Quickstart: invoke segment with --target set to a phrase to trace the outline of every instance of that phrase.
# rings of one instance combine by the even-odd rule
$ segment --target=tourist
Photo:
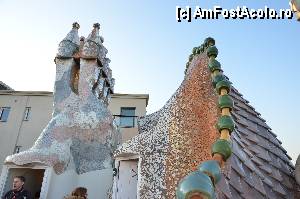
[[[32,199],[31,193],[28,191],[24,189],[24,185],[26,180],[24,176],[15,176],[13,180],[13,186],[12,190],[8,191],[4,196],[2,199]]]
[[[83,187],[78,187],[76,188],[72,191],[72,192],[70,196],[67,196],[63,199],[87,199],[87,189]]]

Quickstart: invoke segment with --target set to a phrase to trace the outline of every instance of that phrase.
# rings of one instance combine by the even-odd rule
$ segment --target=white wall
[[[138,160],[124,160],[119,162],[119,168],[118,177],[116,185],[117,187],[116,192],[117,190],[116,197],[118,199],[136,199],[137,197],[137,193],[138,173]]]
[[[47,199],[63,199],[63,197],[70,193],[77,185],[77,175],[74,170],[71,170],[67,171],[60,175],[55,174],[53,170],[52,169],[50,184],[48,192]]]
[[[88,198],[91,199],[107,199],[107,194],[108,190],[112,188],[113,178],[113,170],[111,169],[104,169],[100,171],[99,170],[86,173],[79,176],[77,186],[82,186],[87,188],[88,190]]]
[[[80,186],[88,189],[88,199],[107,199],[107,193],[111,187],[113,182],[113,173],[112,169],[102,169],[104,170],[99,170],[86,173],[80,175],[76,174],[74,170],[69,170],[60,175],[55,174],[52,170],[50,186],[48,192],[47,199],[61,199],[65,196],[71,193],[75,188]]]

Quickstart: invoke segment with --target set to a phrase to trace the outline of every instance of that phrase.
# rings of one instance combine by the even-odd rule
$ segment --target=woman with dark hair
[[[78,187],[76,188],[72,191],[71,195],[65,197],[64,199],[87,199],[87,189],[84,187]]]

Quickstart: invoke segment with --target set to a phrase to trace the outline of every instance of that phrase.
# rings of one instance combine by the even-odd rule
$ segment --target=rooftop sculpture
[[[79,38],[78,34],[79,24],[74,22],[71,32],[60,42],[57,55],[55,59],[56,67],[56,76],[54,96],[54,109],[52,118],[32,148],[26,151],[7,157],[5,162],[18,165],[35,164],[41,164],[50,166],[59,174],[70,168],[74,168],[78,174],[114,167],[114,158],[138,157],[138,198],[145,199],[159,198],[164,199],[181,198],[244,198],[248,199],[277,198],[299,198],[299,189],[294,176],[295,169],[286,151],[270,128],[255,110],[230,83],[229,78],[224,75],[220,64],[217,60],[218,52],[214,39],[208,38],[198,47],[194,47],[188,61],[183,82],[174,94],[162,108],[156,112],[139,119],[138,124],[139,134],[116,148],[120,139],[111,114],[107,108],[114,85],[114,80],[108,65],[110,61],[106,56],[107,50],[103,45],[104,40],[99,34],[100,25],[95,23],[91,34],[86,38]],[[111,182],[102,182],[110,186]]]
[[[175,93],[160,110],[139,120],[139,130],[140,134],[120,146],[115,153],[115,157],[124,157],[138,154],[140,158],[138,193],[139,198],[187,198],[191,199],[208,198],[245,198],[249,199],[272,198],[297,198],[299,193],[294,176],[294,167],[289,156],[266,122],[254,108],[242,96],[231,84],[221,69],[221,65],[216,59],[218,51],[212,38],[207,38],[203,44],[195,48],[189,58],[184,80]]]
[[[88,37],[79,39],[78,33],[79,23],[74,23],[72,29],[64,39],[60,42],[58,52],[55,59],[56,67],[56,77],[54,93],[54,109],[52,118],[39,137],[32,148],[26,151],[10,156],[6,158],[6,163],[13,163],[17,165],[32,164],[37,163],[52,166],[57,174],[62,173],[68,168],[74,168],[78,174],[113,167],[113,161],[112,154],[119,141],[117,129],[113,122],[113,117],[107,107],[110,100],[110,96],[113,92],[114,80],[112,77],[111,70],[108,66],[110,61],[106,56],[107,50],[103,45],[103,39],[99,34],[100,24],[94,24],[94,28]]]

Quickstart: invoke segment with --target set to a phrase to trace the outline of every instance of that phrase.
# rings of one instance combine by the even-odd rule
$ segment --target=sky
[[[16,90],[43,91],[53,91],[55,76],[55,67],[54,60],[59,42],[63,39],[70,30],[73,22],[77,21],[81,26],[79,34],[86,37],[92,30],[93,23],[97,22],[101,24],[100,34],[105,38],[104,44],[109,52],[107,56],[112,60],[110,66],[113,71],[113,76],[116,80],[115,93],[137,93],[150,95],[147,113],[151,113],[161,108],[176,90],[184,78],[185,65],[193,47],[200,45],[207,36],[215,38],[219,53],[218,59],[221,63],[224,71],[234,85],[267,122],[287,150],[289,155],[295,160],[300,153],[299,140],[300,142],[299,117],[300,110],[299,101],[300,97],[299,40],[300,23],[296,19],[274,20],[261,19],[257,20],[227,20],[223,19],[213,20],[196,19],[191,22],[184,21],[176,22],[176,6],[210,8],[216,5],[229,9],[244,5],[254,9],[267,7],[277,9],[289,8],[288,0],[275,1],[271,0],[234,0],[220,1],[208,0],[202,1],[190,0],[182,1],[170,0],[162,1],[154,0],[150,1],[142,0],[119,1],[115,0],[87,0],[83,1],[65,0],[0,0],[0,80]]]

